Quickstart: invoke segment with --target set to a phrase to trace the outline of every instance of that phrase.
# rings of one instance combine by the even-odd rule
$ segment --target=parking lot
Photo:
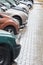
[[[29,12],[28,23],[24,29],[20,31],[22,32],[19,32],[22,34],[20,36],[22,37],[20,39],[21,49],[20,53],[18,57],[15,61],[18,63],[16,64],[14,63],[13,65],[43,65],[43,51],[42,53],[43,47],[43,5],[38,4],[34,4],[33,9]]]
[[[3,29],[1,30],[0,31],[0,65],[43,65],[43,2],[39,2],[39,1],[40,0],[36,1],[38,0],[35,0],[35,2],[33,2],[32,1],[31,6],[27,0],[26,4],[25,2],[19,2],[18,5],[16,4],[17,5],[16,7],[14,3],[13,5],[13,0],[12,3],[8,1],[8,2],[10,5],[11,6],[7,6],[9,7],[6,6],[9,4],[5,4],[7,3],[3,1],[3,2],[4,3],[0,2],[0,10],[1,8],[0,13],[0,29]],[[25,5],[27,6],[22,6]],[[2,8],[4,8],[5,6],[5,9]],[[24,25],[24,29],[23,27]],[[4,30],[6,31],[3,31]],[[7,7],[7,9],[6,8]]]

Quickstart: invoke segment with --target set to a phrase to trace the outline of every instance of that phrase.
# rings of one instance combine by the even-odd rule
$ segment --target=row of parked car
[[[26,20],[28,19],[29,9],[31,9],[33,6],[33,0],[25,1],[19,1],[18,3],[19,4],[15,4],[15,0],[13,0],[13,3],[8,0],[5,0],[5,3],[1,2],[0,3],[0,30],[1,28],[0,33],[0,65],[12,65],[12,62],[15,61],[13,60],[17,58],[20,52],[21,46],[22,45],[18,44],[18,42],[16,40],[16,36],[14,36],[18,34],[20,29],[24,27],[25,24],[26,26],[27,22]],[[10,6],[9,7],[9,5],[10,5]],[[3,31],[4,30],[6,31]],[[10,33],[9,34],[9,32],[10,32]],[[17,1],[16,2],[17,3]]]

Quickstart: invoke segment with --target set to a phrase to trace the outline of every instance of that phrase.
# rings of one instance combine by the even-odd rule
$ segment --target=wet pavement
[[[15,61],[18,63],[16,64],[12,64],[15,65],[43,65],[43,3],[42,5],[38,4],[34,4],[33,8],[30,12],[29,14],[28,23],[24,29],[20,32],[21,34],[20,42],[21,46],[21,50],[19,55],[17,59]]]

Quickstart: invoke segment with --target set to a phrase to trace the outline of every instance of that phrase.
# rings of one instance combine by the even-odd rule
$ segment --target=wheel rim
[[[16,35],[17,34],[16,29],[16,28],[9,26],[7,27],[5,27],[4,30],[14,35]]]
[[[6,30],[12,34],[14,34],[14,31],[11,29]]]
[[[13,17],[18,20],[20,25],[22,25],[22,21],[21,21],[20,17],[17,16]]]

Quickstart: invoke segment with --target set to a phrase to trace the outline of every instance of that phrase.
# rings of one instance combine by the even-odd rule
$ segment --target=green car
[[[0,31],[0,65],[12,65],[12,63],[14,60],[15,59],[18,57],[19,53],[20,53],[21,45],[16,42],[16,40],[15,36],[8,32],[1,30]]]

